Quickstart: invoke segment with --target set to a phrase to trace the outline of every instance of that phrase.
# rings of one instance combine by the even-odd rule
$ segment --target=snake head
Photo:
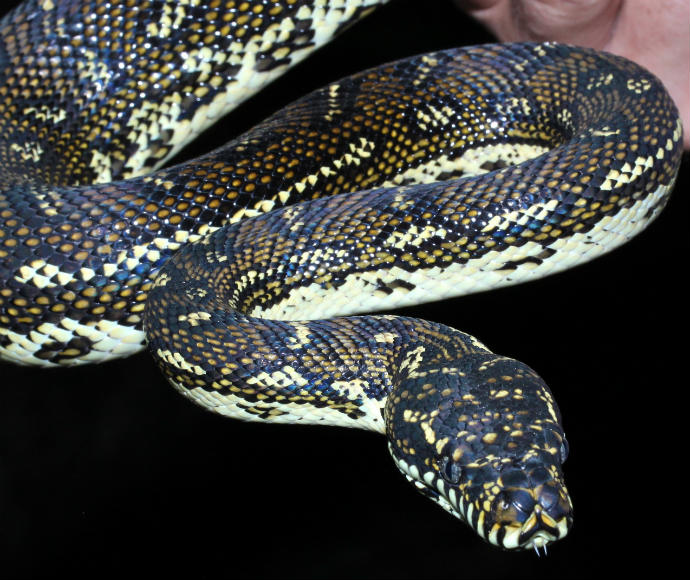
[[[452,514],[466,522],[485,540],[504,549],[538,549],[566,535],[572,523],[572,504],[565,486],[561,466],[567,455],[567,443],[560,424],[560,415],[549,389],[536,373],[520,362],[490,353],[477,353],[464,356],[455,363],[438,366],[419,366],[402,381],[389,399],[386,408],[386,421],[390,452],[401,471],[420,491]]]

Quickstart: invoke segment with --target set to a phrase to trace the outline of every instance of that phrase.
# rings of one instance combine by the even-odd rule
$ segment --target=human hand
[[[690,3],[685,0],[664,0],[657,2],[641,0],[455,0],[458,5],[494,33],[500,41],[555,41],[590,47],[621,55],[642,65],[660,78],[673,98],[679,110],[684,129],[684,149],[690,151]]]

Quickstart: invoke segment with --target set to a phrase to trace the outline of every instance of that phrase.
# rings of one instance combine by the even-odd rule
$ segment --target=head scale
[[[506,549],[540,548],[566,535],[572,523],[572,505],[564,483],[561,465],[567,454],[567,444],[560,423],[559,411],[547,386],[535,372],[520,362],[488,352],[465,354],[452,364],[427,366],[423,363],[401,381],[389,398],[386,408],[386,424],[391,454],[399,468],[418,489],[455,516],[465,521],[483,538],[493,544]]]

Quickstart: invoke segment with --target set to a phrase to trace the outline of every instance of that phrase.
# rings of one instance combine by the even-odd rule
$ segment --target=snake
[[[169,164],[190,140],[329,39],[385,2],[374,0],[194,0],[182,1],[27,0],[0,21],[0,357],[15,364],[57,367],[108,361],[148,348],[168,381],[185,397],[211,411],[239,420],[344,426],[384,433],[394,464],[420,492],[471,527],[484,540],[503,549],[542,549],[569,534],[574,514],[561,467],[569,453],[559,409],[546,383],[526,364],[492,352],[477,338],[433,321],[368,313],[516,284],[567,269],[614,249],[644,229],[661,211],[672,190],[682,154],[682,129],[676,108],[658,78],[621,57],[557,43],[495,44],[444,50],[385,64],[334,82],[294,102],[224,146],[188,161]]]

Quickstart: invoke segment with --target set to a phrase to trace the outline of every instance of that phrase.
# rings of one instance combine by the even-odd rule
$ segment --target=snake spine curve
[[[484,539],[502,548],[540,548],[568,534],[573,510],[561,469],[568,451],[557,405],[545,383],[525,364],[491,352],[477,339],[441,324],[402,317],[351,315],[475,292],[534,279],[589,260],[622,244],[644,228],[664,207],[680,163],[682,131],[676,108],[658,80],[638,66],[614,56],[556,44],[485,45],[416,56],[341,79],[299,100],[220,149],[174,167],[163,165],[201,130],[380,3],[374,0],[171,1],[28,0],[0,21],[0,356],[15,363],[48,366],[85,364],[128,355],[147,345],[168,380],[186,397],[217,413],[244,420],[344,425],[386,433],[390,454],[405,476],[425,495],[468,524]]]

